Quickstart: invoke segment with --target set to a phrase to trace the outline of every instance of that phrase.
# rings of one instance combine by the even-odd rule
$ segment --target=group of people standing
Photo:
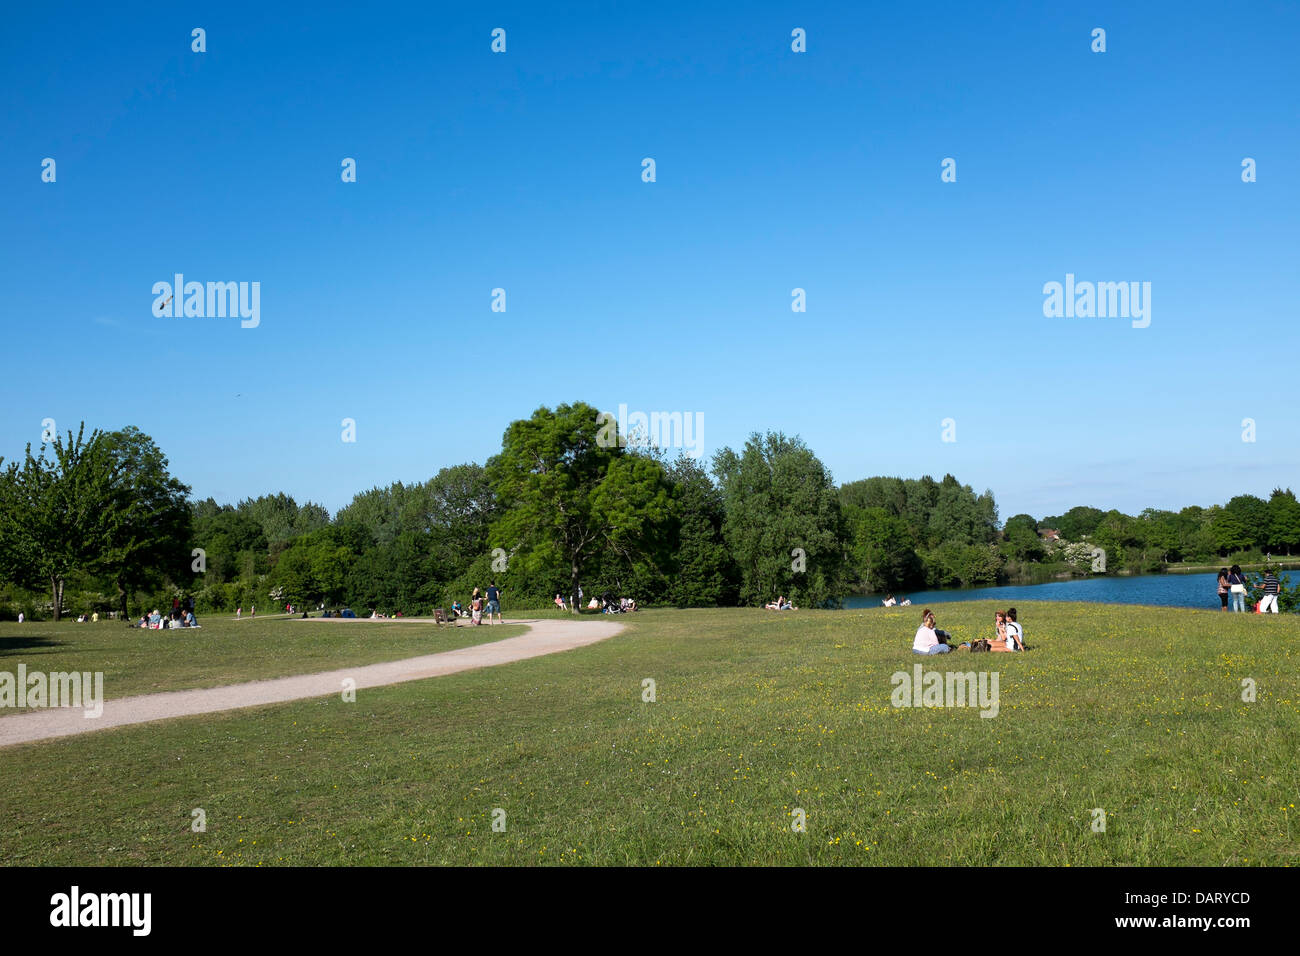
[[[1004,611],[995,612],[995,633],[992,638],[952,645],[948,642],[952,635],[935,627],[935,614],[929,609],[924,610],[921,624],[916,633],[912,650],[914,654],[929,655],[948,653],[955,650],[1003,652],[1019,652],[1025,650],[1022,627],[1017,621],[1017,612],[1014,607]]]
[[[1233,612],[1245,612],[1247,596],[1252,587],[1251,583],[1238,565],[1234,565],[1230,568],[1221,568],[1217,576],[1217,590],[1221,603],[1221,610],[1227,611],[1230,598]],[[1280,581],[1275,572],[1270,568],[1265,571],[1261,582],[1258,586],[1262,593],[1258,606],[1258,613],[1279,613],[1278,602],[1281,588]]]
[[[482,618],[486,609],[489,624],[496,623],[504,623],[500,608],[500,600],[501,590],[493,581],[483,593],[477,586],[473,590],[468,615],[471,619],[471,625],[479,625],[483,623]],[[465,612],[461,609],[459,602],[454,602],[452,606],[453,613],[458,617],[465,616]],[[494,614],[497,619],[495,623],[492,619]]]

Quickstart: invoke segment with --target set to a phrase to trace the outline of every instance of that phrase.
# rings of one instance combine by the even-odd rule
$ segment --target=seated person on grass
[[[1008,641],[1005,612],[997,611],[995,615],[995,635],[990,641],[989,650],[993,652],[1008,652],[1013,649],[1008,645]]]
[[[1016,620],[1017,614],[1016,608],[1012,607],[1006,613],[1006,627],[1009,647],[1014,651],[1024,651],[1023,630]]]
[[[947,653],[954,649],[947,643],[948,633],[935,629],[935,618],[931,610],[927,609],[923,612],[922,623],[915,635],[912,651],[914,654],[929,655]]]

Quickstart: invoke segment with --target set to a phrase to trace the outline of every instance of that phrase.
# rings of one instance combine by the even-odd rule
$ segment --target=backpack
[[[990,642],[986,639],[982,639],[972,642],[970,649],[971,652],[990,652],[991,648]]]

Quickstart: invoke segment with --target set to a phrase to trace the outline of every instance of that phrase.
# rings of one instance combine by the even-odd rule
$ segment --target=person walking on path
[[[501,591],[493,580],[486,590],[488,620],[490,625],[496,623],[503,623],[503,619],[500,611],[500,597]],[[495,622],[492,619],[494,614],[498,620]]]

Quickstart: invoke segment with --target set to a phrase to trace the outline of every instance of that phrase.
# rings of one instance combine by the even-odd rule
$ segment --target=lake
[[[1023,601],[1071,601],[1212,609],[1220,608],[1215,573],[1098,577],[1036,584],[996,586],[964,589],[928,590],[894,593],[897,599],[909,598],[915,607],[956,601],[987,600],[1010,606]],[[880,607],[885,594],[847,596],[843,602],[845,608]],[[1297,571],[1282,571],[1278,575],[1285,583],[1300,575]]]

